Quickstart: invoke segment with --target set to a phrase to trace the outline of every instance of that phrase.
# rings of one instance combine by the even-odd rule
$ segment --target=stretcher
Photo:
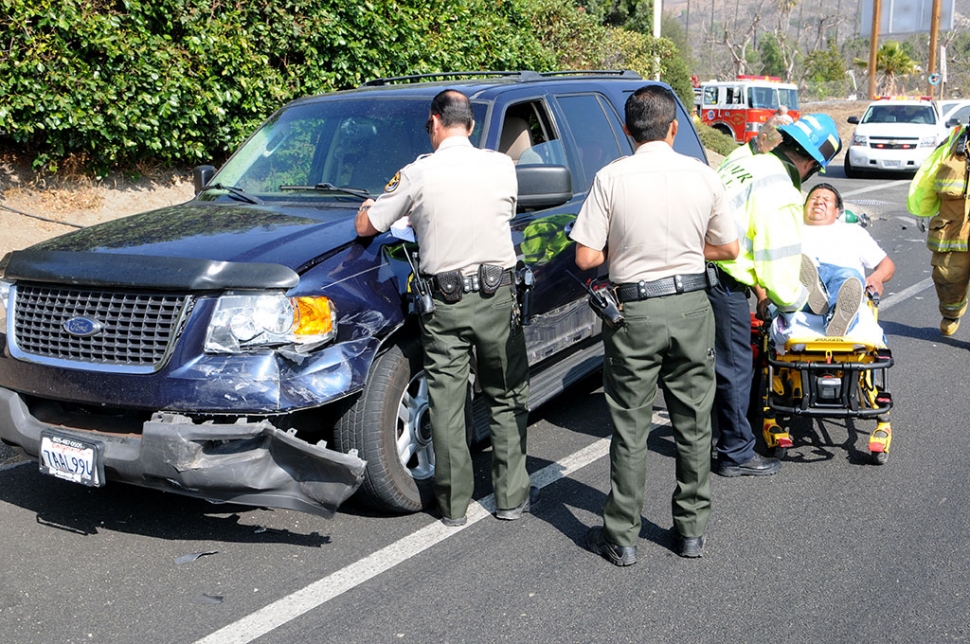
[[[752,314],[752,341],[755,351],[756,385],[753,389],[752,410],[762,410],[762,428],[767,447],[775,457],[784,458],[793,444],[792,436],[787,426],[794,417],[823,418],[855,418],[875,420],[876,426],[869,436],[868,449],[870,463],[881,465],[888,461],[892,439],[889,412],[892,406],[892,397],[888,389],[888,370],[893,364],[892,352],[881,342],[873,342],[847,337],[790,337],[783,348],[776,347],[767,326]],[[875,316],[878,302],[869,301],[869,306]]]

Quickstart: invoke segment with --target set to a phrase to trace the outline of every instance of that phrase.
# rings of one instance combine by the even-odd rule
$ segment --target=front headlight
[[[286,348],[292,351],[305,352],[330,340],[336,335],[336,313],[332,302],[327,297],[302,297],[288,298],[281,293],[271,294],[231,295],[219,297],[208,328],[204,348],[207,353],[238,353],[250,350],[273,348]]]
[[[868,138],[864,135],[854,134],[851,141],[851,146],[868,146]]]

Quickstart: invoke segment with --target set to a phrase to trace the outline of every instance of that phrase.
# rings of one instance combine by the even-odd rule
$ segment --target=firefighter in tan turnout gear
[[[970,178],[970,160],[967,153],[967,142],[970,126],[962,125],[954,128],[947,140],[928,157],[914,177],[910,185],[907,206],[912,214],[922,217],[930,217],[927,245],[932,252],[933,280],[935,284],[942,318],[940,328],[942,335],[950,336],[955,333],[967,308],[970,277],[970,253],[967,248],[970,235],[970,197],[967,192]]]

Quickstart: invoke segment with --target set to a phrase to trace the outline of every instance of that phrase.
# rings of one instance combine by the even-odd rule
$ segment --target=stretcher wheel
[[[778,447],[771,449],[771,456],[780,460],[784,460],[786,458],[788,451],[788,447]]]
[[[877,465],[883,465],[888,461],[892,439],[892,432],[888,420],[884,419],[878,422],[877,427],[870,437],[869,445],[870,459],[872,464]]]

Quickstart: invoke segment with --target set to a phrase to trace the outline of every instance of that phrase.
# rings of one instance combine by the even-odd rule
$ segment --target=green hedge
[[[714,151],[721,155],[726,156],[738,148],[738,145],[735,139],[716,129],[695,121],[695,126],[702,144],[706,148]]]
[[[672,55],[669,44],[638,34],[607,38],[607,30],[575,8],[570,0],[372,0],[356,3],[343,0],[282,0],[242,3],[207,0],[0,0],[0,8],[10,18],[0,23],[0,39],[7,48],[0,56],[0,140],[15,144],[35,157],[35,167],[56,170],[58,161],[71,155],[97,171],[144,161],[179,167],[224,159],[262,120],[287,101],[305,95],[353,87],[370,78],[449,70],[599,68],[610,59],[649,76],[651,69],[638,69],[646,54]],[[567,41],[582,47],[563,48]],[[613,41],[612,53],[604,46]]]
[[[0,60],[0,135],[33,150],[41,165],[73,153],[87,156],[93,164],[107,168],[126,162],[150,159],[172,165],[188,165],[230,152],[246,134],[283,103],[299,96],[355,86],[367,78],[458,68],[546,68],[553,60],[532,34],[527,17],[514,1],[467,0],[461,3],[372,1],[357,4],[343,0],[283,0],[275,2],[223,3],[200,0],[0,0],[0,6],[11,18],[0,24],[0,39],[10,46]]]

